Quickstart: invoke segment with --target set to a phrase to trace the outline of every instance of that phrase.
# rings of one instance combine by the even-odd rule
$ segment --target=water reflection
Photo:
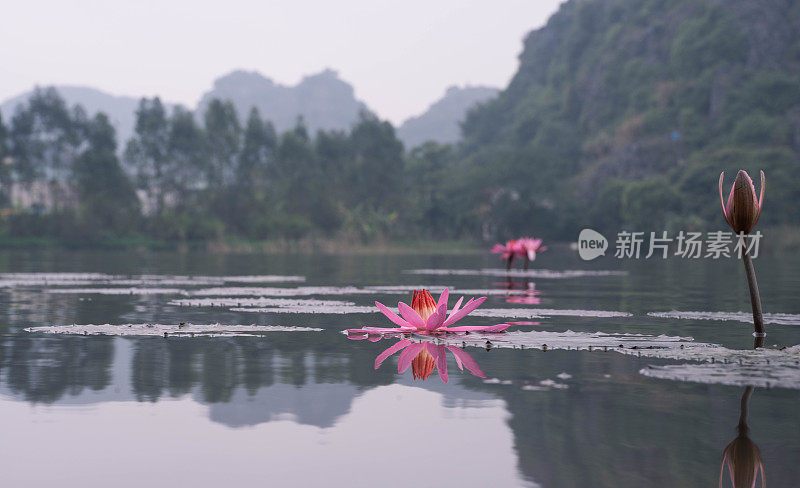
[[[749,437],[749,428],[747,423],[749,412],[749,402],[755,387],[747,386],[742,396],[740,406],[740,416],[737,428],[738,434],[736,438],[726,446],[723,452],[723,457],[720,470],[719,487],[723,487],[723,481],[726,465],[732,488],[755,488],[759,472],[761,476],[761,486],[765,487],[764,469],[759,448]]]
[[[462,371],[465,367],[474,375],[486,379],[486,374],[480,369],[474,358],[460,348],[450,345],[441,345],[428,342],[417,342],[407,339],[401,339],[381,353],[375,360],[376,371],[387,358],[401,351],[398,360],[398,373],[404,373],[411,366],[414,380],[420,379],[424,381],[431,375],[433,371],[437,370],[440,378],[446,383],[448,382],[447,355],[448,351],[453,354],[457,365]]]

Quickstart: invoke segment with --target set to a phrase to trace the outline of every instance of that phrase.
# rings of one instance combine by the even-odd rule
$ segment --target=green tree
[[[352,160],[346,170],[346,178],[345,183],[349,189],[350,199],[349,206],[364,205],[387,212],[397,211],[401,200],[404,163],[402,143],[397,139],[394,129],[390,123],[381,121],[366,112],[362,112],[359,121],[353,128],[350,135],[353,154]]]
[[[162,215],[165,204],[165,200],[175,178],[174,167],[170,167],[168,156],[168,124],[165,111],[160,99],[157,97],[151,100],[145,98],[141,99],[136,115],[135,136],[128,142],[124,156],[125,163],[137,174],[137,186],[146,192],[148,206],[152,206],[152,212],[158,219]]]
[[[176,107],[168,121],[167,158],[170,169],[169,189],[174,197],[175,207],[180,208],[186,204],[190,194],[203,187],[205,183],[203,173],[207,166],[207,161],[205,147],[205,136],[202,130],[195,121],[193,113],[181,107]]]
[[[236,110],[232,102],[214,99],[209,104],[204,115],[208,162],[208,186],[212,189],[220,189],[231,185],[235,182],[237,171],[237,164],[242,142],[241,128]]]
[[[9,167],[12,161],[10,154],[8,129],[5,124],[0,113],[0,205],[5,206],[9,205],[10,191],[10,187],[12,183],[11,174]]]
[[[240,154],[236,180],[238,186],[245,188],[266,187],[268,179],[269,166],[274,160],[277,143],[277,136],[273,124],[262,120],[257,108],[253,107],[248,117],[244,132],[243,146]]]
[[[450,231],[451,209],[445,191],[448,174],[452,172],[456,155],[452,145],[441,145],[434,142],[427,142],[411,150],[405,169],[404,187],[407,189],[405,209],[405,219],[417,229],[429,231],[433,237],[443,237]]]
[[[87,232],[102,235],[113,235],[128,234],[134,229],[139,213],[139,202],[132,185],[122,169],[116,154],[115,132],[106,115],[101,113],[91,120],[86,128],[87,147],[76,161],[74,167],[74,177],[79,199],[78,211],[80,219],[84,224]]]
[[[72,164],[79,151],[81,140],[82,120],[76,120],[70,112],[65,102],[53,88],[42,89],[37,88],[25,105],[18,106],[11,122],[10,138],[14,172],[20,182],[30,187],[35,181],[46,183],[48,191],[33,192],[34,205],[46,208],[49,200],[53,209],[58,210],[69,206],[68,192],[66,187],[72,168]],[[75,115],[80,116],[81,111],[76,111]]]

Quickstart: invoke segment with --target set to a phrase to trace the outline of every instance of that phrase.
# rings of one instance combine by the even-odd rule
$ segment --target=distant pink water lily
[[[538,238],[524,237],[517,240],[517,242],[521,256],[529,261],[535,261],[537,253],[547,250],[547,247],[542,245],[542,239]]]
[[[514,258],[518,256],[522,255],[522,249],[516,240],[510,240],[503,244],[497,243],[492,248],[490,252],[494,254],[500,254],[500,259],[507,261],[507,269],[511,268]]]
[[[491,253],[500,254],[500,258],[507,261],[507,269],[510,269],[515,258],[524,259],[524,269],[527,269],[530,262],[535,260],[538,253],[545,251],[547,247],[542,245],[542,239],[529,237],[522,237],[517,239],[508,241],[504,244],[497,243],[491,248]]]
[[[398,361],[398,373],[403,373],[411,366],[414,379],[426,380],[436,369],[443,382],[448,383],[447,355],[448,351],[453,354],[457,365],[462,371],[466,368],[474,375],[486,379],[486,374],[480,369],[476,361],[467,353],[460,348],[448,345],[439,345],[428,342],[416,342],[406,339],[402,339],[384,351],[376,358],[374,366],[376,370],[387,358],[401,351]]]
[[[348,329],[346,333],[359,335],[368,334],[377,334],[420,333],[432,334],[452,332],[501,332],[508,328],[510,324],[504,324],[473,326],[461,326],[453,327],[452,325],[476,309],[485,301],[487,297],[481,297],[477,299],[471,299],[462,307],[463,297],[457,301],[448,317],[447,312],[449,289],[445,288],[437,303],[427,290],[415,290],[412,298],[411,307],[403,302],[398,302],[399,316],[377,300],[375,304],[386,317],[398,326],[387,328],[366,326],[359,329]]]

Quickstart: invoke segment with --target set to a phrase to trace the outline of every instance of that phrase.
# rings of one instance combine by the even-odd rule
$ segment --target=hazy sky
[[[194,106],[216,77],[235,69],[256,70],[280,83],[294,84],[304,76],[331,67],[355,87],[356,95],[380,115],[396,123],[419,113],[443,94],[448,85],[481,84],[504,87],[516,70],[524,36],[529,31],[542,25],[562,0],[262,0],[258,1],[152,0],[26,0],[5,4],[0,31],[0,101],[29,89],[34,85],[65,84],[93,86],[118,95],[145,96],[159,95],[166,100]]]

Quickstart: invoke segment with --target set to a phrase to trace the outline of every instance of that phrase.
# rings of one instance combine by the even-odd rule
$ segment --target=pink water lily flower
[[[523,249],[519,244],[517,240],[510,240],[503,244],[498,243],[493,246],[490,252],[496,254],[500,254],[500,260],[506,260],[507,264],[507,269],[511,268],[513,261],[515,257],[524,255]]]
[[[518,251],[522,257],[530,261],[535,261],[537,253],[547,250],[547,247],[542,245],[542,239],[538,238],[524,237],[517,240]]]
[[[399,316],[377,300],[375,304],[382,313],[399,327],[384,328],[376,327],[363,327],[359,329],[347,329],[348,334],[373,334],[424,333],[428,334],[454,332],[498,332],[506,330],[509,326],[508,324],[499,324],[488,326],[463,326],[453,327],[452,325],[476,309],[485,301],[487,297],[481,297],[477,299],[471,299],[462,307],[463,297],[457,301],[451,313],[447,316],[447,309],[449,294],[449,289],[445,288],[437,303],[427,290],[415,290],[412,299],[411,306],[398,301]]]
[[[396,353],[402,351],[398,359],[398,373],[403,373],[411,366],[414,379],[426,380],[432,373],[436,369],[443,382],[448,383],[447,351],[453,354],[457,365],[462,371],[465,367],[474,375],[486,379],[486,374],[480,369],[476,361],[467,353],[460,348],[448,345],[439,345],[428,342],[416,342],[406,339],[399,341],[384,351],[376,358],[374,366],[377,370],[385,360]]]

